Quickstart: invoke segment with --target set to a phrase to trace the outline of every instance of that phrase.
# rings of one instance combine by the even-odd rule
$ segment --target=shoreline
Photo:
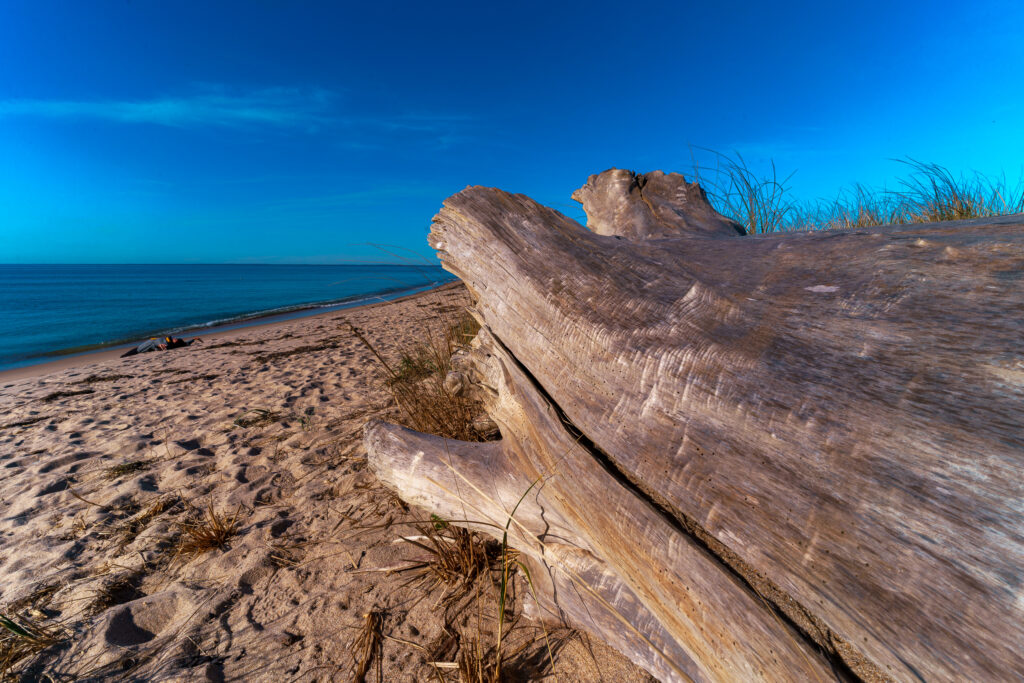
[[[375,295],[367,298],[377,300],[351,305],[341,304],[319,308],[306,308],[284,313],[257,316],[246,320],[207,328],[189,328],[173,334],[201,338],[205,340],[224,338],[241,331],[264,329],[301,319],[313,319],[337,313],[342,310],[348,311],[372,308],[401,302],[433,292],[441,292],[461,285],[461,281],[455,280],[436,286],[417,290],[388,299],[383,298],[388,294]],[[93,363],[119,358],[123,352],[139,343],[120,344],[93,350],[60,356],[56,358],[0,370],[0,387],[21,380],[39,377]]]
[[[365,453],[364,429],[371,420],[404,423],[403,413],[387,385],[380,359],[395,359],[449,330],[452,320],[471,303],[468,288],[458,282],[391,301],[216,333],[221,339],[189,349],[102,360],[118,350],[61,359],[61,372],[50,364],[19,371],[40,375],[0,387],[0,539],[0,613],[26,628],[52,629],[60,645],[37,648],[17,662],[14,671],[24,679],[85,680],[323,680],[325,675],[349,680],[368,614],[375,614],[386,639],[377,655],[382,680],[406,682],[436,678],[436,663],[482,654],[458,654],[459,643],[506,644],[508,669],[531,681],[554,673],[564,683],[604,680],[650,683],[651,678],[600,641],[563,628],[544,629],[529,617],[526,578],[515,573],[504,609],[510,627],[497,636],[497,566],[437,582],[423,548],[409,533],[439,531],[431,512],[401,500],[376,477]],[[470,539],[480,558],[495,548]],[[435,539],[445,545],[457,542],[445,535]]]

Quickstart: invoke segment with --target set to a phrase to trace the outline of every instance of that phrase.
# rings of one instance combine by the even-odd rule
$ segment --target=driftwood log
[[[450,197],[434,220],[430,240],[444,266],[468,285],[482,329],[449,385],[481,395],[503,438],[483,444],[453,442],[377,422],[367,426],[366,444],[374,471],[410,502],[499,537],[519,499],[509,541],[528,560],[542,616],[565,621],[602,637],[662,680],[1008,680],[1024,675],[1024,217],[815,233],[751,237],[712,209],[700,188],[675,174],[638,174],[614,169],[593,177],[573,195],[584,207],[590,229],[521,195],[475,186]]]

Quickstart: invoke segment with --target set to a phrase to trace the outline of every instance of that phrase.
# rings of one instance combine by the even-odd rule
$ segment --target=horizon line
[[[259,262],[246,263],[230,262],[33,262],[29,263],[15,262],[0,262],[0,266],[46,266],[67,265],[71,266],[94,265],[130,265],[151,266],[174,265],[220,265],[243,266],[257,265],[278,266],[322,266],[345,265],[382,265],[420,267],[441,267],[440,263],[436,264],[426,263],[415,263],[384,261],[343,261],[339,262],[311,263],[281,263]]]

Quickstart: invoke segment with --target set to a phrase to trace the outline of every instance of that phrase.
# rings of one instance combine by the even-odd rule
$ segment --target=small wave
[[[418,285],[393,287],[375,292],[334,299],[290,305],[235,314],[203,322],[191,323],[170,328],[161,328],[135,333],[130,336],[66,348],[51,350],[18,358],[10,357],[0,360],[0,368],[9,368],[41,361],[48,358],[64,357],[131,345],[142,339],[161,336],[234,329],[267,322],[273,322],[311,315],[324,310],[348,308],[375,302],[385,301],[431,289],[455,280],[451,278]]]
[[[407,287],[397,287],[369,294],[364,294],[338,299],[291,305],[243,313],[201,323],[182,326],[147,336],[187,332],[232,325],[308,311],[337,308],[347,308],[377,301],[386,301],[388,297],[394,297],[429,290],[447,282],[442,281]]]

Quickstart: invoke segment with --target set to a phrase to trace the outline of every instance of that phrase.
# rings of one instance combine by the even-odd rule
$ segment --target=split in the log
[[[812,640],[863,678],[990,680],[1012,678],[1024,671],[1024,432],[1024,360],[1024,219],[1020,217],[798,235],[742,237],[725,218],[705,211],[681,176],[610,171],[590,179],[578,193],[593,231],[523,196],[475,186],[450,198],[435,219],[430,239],[445,266],[471,290],[483,328],[474,366],[504,440],[468,459],[488,463],[462,473],[485,491],[498,474],[518,488],[544,476],[540,497],[565,541],[563,556],[594,558],[579,571],[615,587],[626,618],[654,644],[614,643],[657,674],[730,679],[779,673],[763,659],[769,651],[791,679],[802,665],[829,676],[827,664],[801,638]],[[424,444],[403,478],[389,478],[383,463],[411,444],[399,439],[386,451],[373,440],[388,428],[371,428],[370,460],[404,497],[417,490],[411,480],[445,467],[446,450]],[[565,597],[557,554],[528,550],[526,534],[520,549],[552,571],[552,587]],[[420,491],[420,504],[435,510],[461,498],[436,489]],[[515,490],[506,490],[491,512],[500,518]],[[597,634],[614,642],[616,627],[591,623]],[[793,624],[801,634],[787,650],[764,639],[792,640]],[[686,596],[701,590],[696,614]],[[561,416],[583,435],[574,441]]]

